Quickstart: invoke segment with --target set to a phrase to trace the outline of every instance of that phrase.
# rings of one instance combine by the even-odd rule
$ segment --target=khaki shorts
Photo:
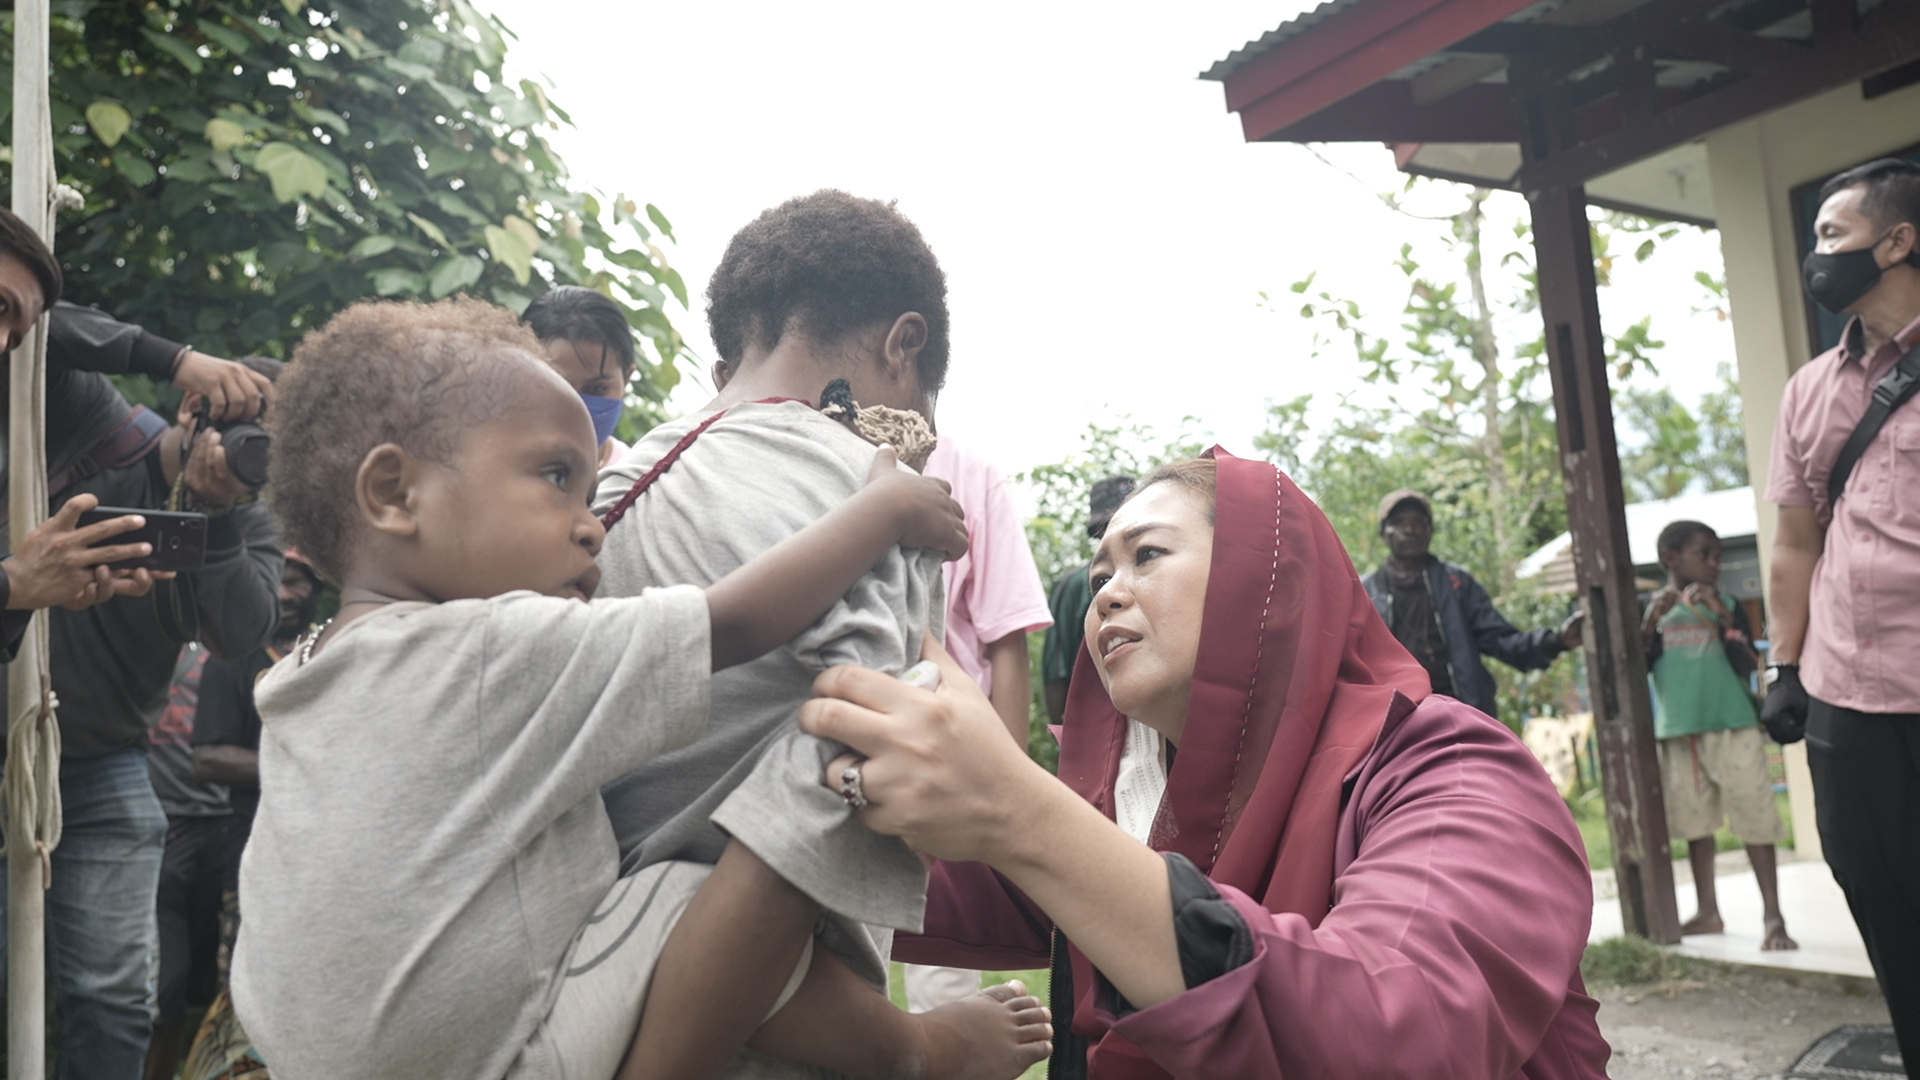
[[[509,1080],[608,1080],[617,1072],[637,1030],[653,970],[669,935],[691,898],[713,869],[707,864],[663,861],[617,880],[593,913],[568,954],[557,999],[508,1074]],[[768,1015],[784,1006],[798,988],[812,958],[811,941]]]
[[[1741,842],[1750,845],[1772,845],[1783,839],[1784,831],[1775,807],[1773,784],[1768,773],[1764,737],[1758,725],[1659,740],[1657,744],[1670,837],[1688,841],[1711,836],[1724,819]]]

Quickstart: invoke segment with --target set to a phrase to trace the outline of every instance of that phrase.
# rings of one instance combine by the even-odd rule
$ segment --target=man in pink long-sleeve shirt
[[[1856,462],[1837,502],[1828,498],[1835,461],[1871,402],[1876,385],[1920,338],[1920,165],[1884,159],[1841,173],[1826,184],[1815,225],[1816,243],[1802,274],[1810,295],[1829,310],[1852,315],[1840,343],[1805,366],[1788,382],[1778,419],[1765,497],[1780,507],[1771,565],[1771,686],[1763,717],[1777,737],[1791,738],[1804,722],[1822,846],[1867,945],[1911,1076],[1920,1062],[1920,480],[1920,402],[1895,408]]]

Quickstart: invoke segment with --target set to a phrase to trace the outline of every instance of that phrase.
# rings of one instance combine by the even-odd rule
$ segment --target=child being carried
[[[710,1075],[714,1040],[727,1059],[748,1035],[762,1051],[851,1075],[1012,1076],[1047,1052],[1046,1011],[1016,988],[922,1018],[872,1006],[869,988],[810,950],[748,950],[766,913],[793,910],[793,890],[736,844],[713,867],[665,860],[624,878],[599,787],[705,731],[711,672],[758,657],[808,626],[893,547],[964,547],[958,511],[937,484],[900,472],[882,451],[864,488],[828,515],[704,590],[686,585],[592,604],[603,528],[587,507],[595,485],[593,428],[579,397],[539,359],[539,344],[507,311],[466,299],[433,305],[357,304],[301,343],[276,403],[272,489],[290,538],[343,591],[339,616],[260,680],[262,802],[240,875],[244,919],[233,965],[234,1007],[277,1080],[363,1076],[612,1078]],[[727,957],[684,981],[653,969],[669,938],[679,955]],[[640,1021],[651,983],[681,1009],[679,1032]],[[730,921],[674,927],[693,894]],[[653,1051],[631,1055],[652,1027]]]

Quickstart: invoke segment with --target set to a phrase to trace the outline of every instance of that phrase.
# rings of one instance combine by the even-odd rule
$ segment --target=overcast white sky
[[[1404,281],[1390,263],[1406,239],[1435,256],[1434,228],[1391,213],[1375,196],[1403,182],[1379,145],[1326,147],[1336,171],[1299,146],[1245,143],[1218,85],[1195,77],[1215,60],[1308,7],[1297,0],[1220,0],[1198,3],[975,2],[944,3],[478,0],[517,33],[509,72],[542,76],[578,126],[553,137],[577,182],[658,204],[673,221],[679,244],[668,252],[694,292],[692,313],[671,313],[698,351],[712,358],[699,296],[730,235],[764,208],[825,186],[897,201],[927,236],[949,277],[955,352],[939,425],[1011,473],[1070,453],[1087,421],[1128,415],[1170,431],[1189,415],[1231,450],[1247,452],[1267,401],[1311,392],[1326,407],[1358,383],[1356,366],[1335,354],[1315,361],[1296,303],[1263,310],[1258,300],[1317,270],[1317,284],[1389,317],[1405,302]],[[1692,271],[1719,268],[1717,238],[1688,229],[1645,267],[1627,267],[1603,300],[1610,322],[1653,314],[1655,334],[1671,344],[1662,371],[1687,401],[1711,385],[1715,363],[1733,357],[1726,326],[1691,309],[1705,300]],[[1524,202],[1504,195],[1493,212],[1504,223],[1525,215]],[[700,387],[688,387],[682,407],[705,400]],[[1438,189],[1422,198],[1436,208],[1449,196]]]

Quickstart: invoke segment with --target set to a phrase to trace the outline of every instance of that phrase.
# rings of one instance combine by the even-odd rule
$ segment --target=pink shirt
[[[1873,386],[1897,361],[1905,349],[1889,341],[1864,359],[1858,319],[1849,323],[1841,343],[1797,371],[1786,386],[1777,423],[1765,498],[1782,507],[1811,507],[1827,532],[1811,585],[1808,629],[1801,657],[1801,675],[1810,694],[1830,704],[1871,713],[1920,713],[1920,570],[1920,401],[1911,401],[1894,411],[1860,458],[1836,510],[1827,502],[1826,485],[1835,459],[1870,402]],[[1920,319],[1897,335],[1902,342],[1920,338]]]
[[[985,646],[1010,634],[1044,629],[1052,624],[1045,593],[1018,514],[1004,479],[992,465],[955,444],[951,437],[941,436],[924,470],[925,475],[947,481],[965,513],[970,547],[965,557],[945,564],[946,612],[946,649],[985,692],[991,694],[992,684]]]

